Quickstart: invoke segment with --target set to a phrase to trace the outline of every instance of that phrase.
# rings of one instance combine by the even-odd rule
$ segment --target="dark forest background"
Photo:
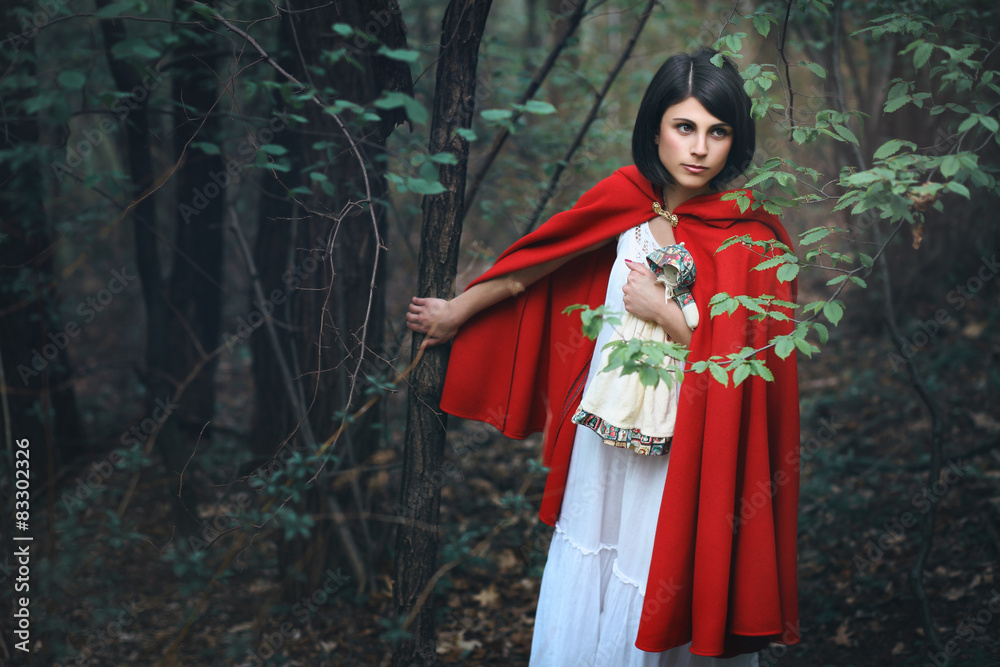
[[[513,442],[485,425],[444,418],[435,408],[448,348],[415,357],[403,314],[412,294],[450,296],[489,266],[501,250],[629,160],[631,122],[654,69],[671,54],[713,44],[736,59],[755,103],[759,149],[743,184],[782,217],[797,243],[781,271],[800,278],[801,327],[778,348],[799,355],[802,421],[800,567],[802,643],[761,652],[761,665],[1000,665],[1000,408],[997,196],[1000,22],[992,2],[545,0],[116,1],[16,0],[0,9],[0,408],[4,435],[0,452],[0,665],[527,665],[535,603],[551,530],[536,518],[544,478],[538,437]],[[20,589],[16,549],[30,543],[29,589]],[[20,597],[29,597],[30,632],[18,636]]]

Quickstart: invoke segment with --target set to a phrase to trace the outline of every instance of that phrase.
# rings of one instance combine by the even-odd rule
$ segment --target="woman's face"
[[[667,108],[662,117],[657,138],[659,159],[679,187],[699,193],[710,191],[709,182],[724,169],[733,140],[733,128],[714,116],[694,97],[690,97]]]

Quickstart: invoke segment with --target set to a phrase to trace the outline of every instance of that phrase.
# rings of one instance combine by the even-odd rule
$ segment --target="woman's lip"
[[[708,167],[695,165],[682,164],[682,168],[683,167],[690,172],[696,174],[702,173],[708,169]]]

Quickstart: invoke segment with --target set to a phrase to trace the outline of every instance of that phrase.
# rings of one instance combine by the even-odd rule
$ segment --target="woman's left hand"
[[[656,281],[656,277],[650,269],[642,263],[625,260],[630,271],[623,289],[625,310],[638,318],[652,322],[662,324],[666,308],[664,286]]]

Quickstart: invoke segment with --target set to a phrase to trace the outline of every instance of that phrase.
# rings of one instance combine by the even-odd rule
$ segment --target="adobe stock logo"
[[[50,362],[69,346],[70,341],[80,334],[82,326],[75,320],[68,320],[61,331],[47,333],[50,342],[31,350],[29,362],[18,364],[16,369],[24,385],[28,386],[30,379],[36,377],[47,368]],[[119,270],[113,270],[104,288],[80,302],[74,310],[82,318],[84,326],[94,321],[99,313],[103,312],[116,296],[125,290],[131,281],[136,280],[137,276],[129,274],[126,265]]]
[[[225,168],[217,172],[210,172],[208,181],[200,187],[192,188],[192,197],[189,203],[180,203],[177,210],[187,225],[193,217],[197,216],[208,207],[210,202],[222,194],[228,186],[239,182],[243,170],[253,163],[260,148],[273,142],[276,136],[288,127],[281,117],[286,113],[287,106],[268,121],[268,126],[259,128],[253,140],[245,139],[238,144],[236,151],[240,159],[232,157],[227,160]]]

